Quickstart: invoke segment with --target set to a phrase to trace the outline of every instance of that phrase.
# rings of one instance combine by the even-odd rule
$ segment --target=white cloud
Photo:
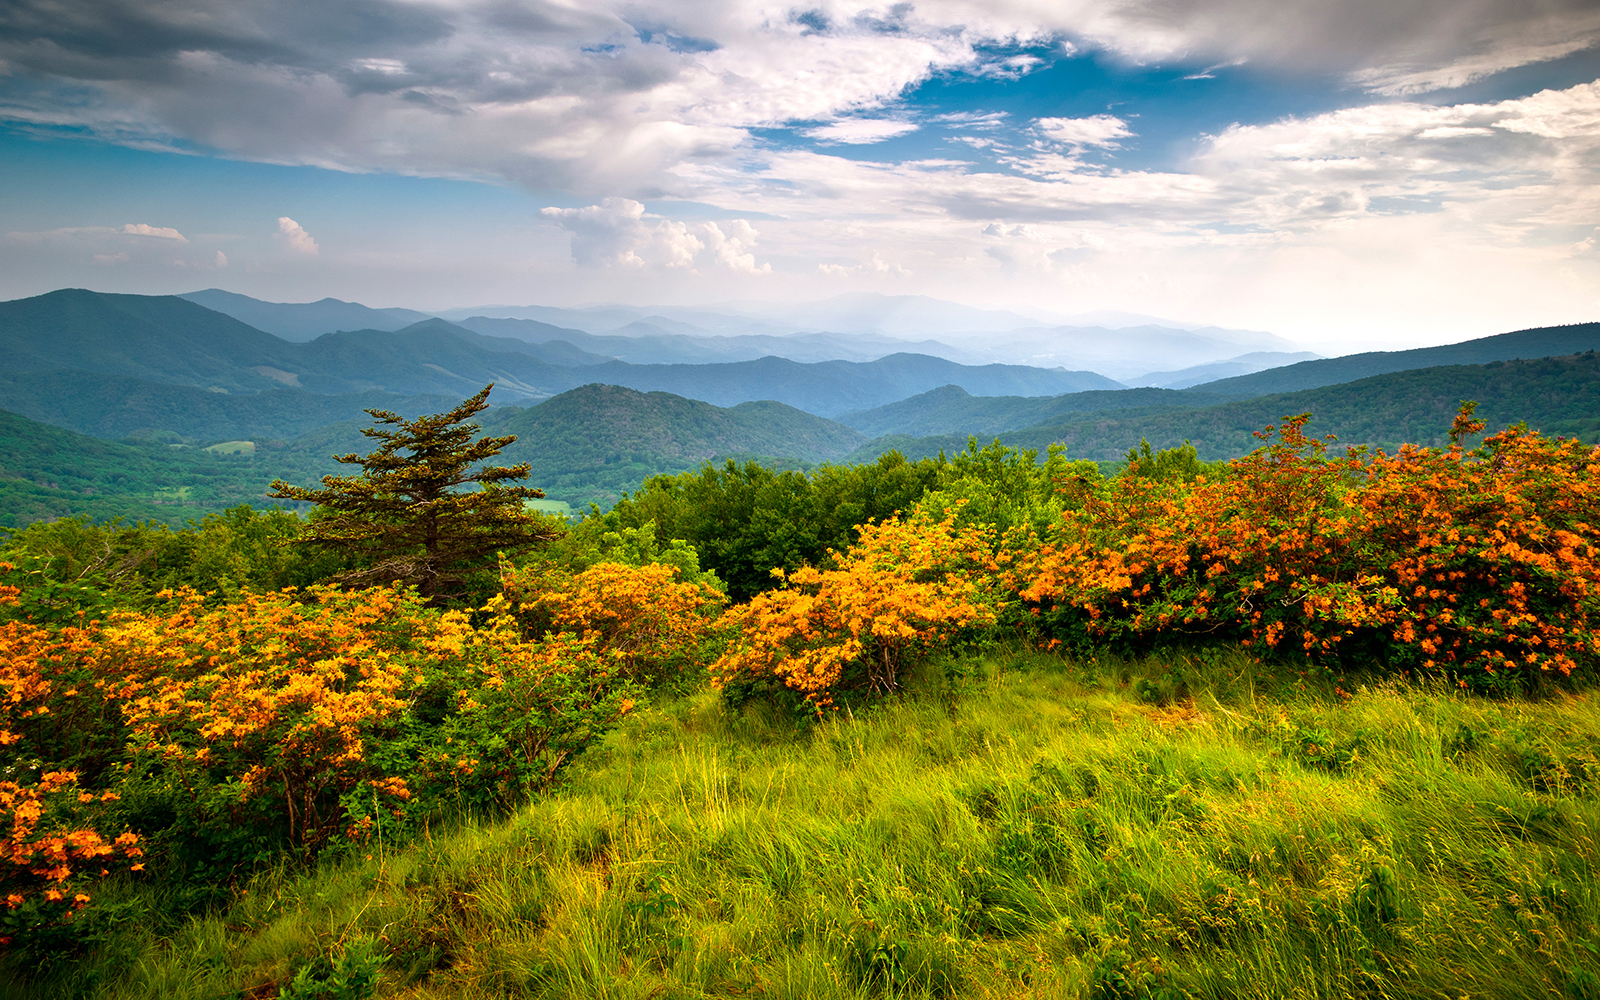
[[[1045,137],[1055,142],[1073,146],[1092,146],[1116,149],[1119,145],[1118,140],[1132,137],[1135,133],[1129,130],[1125,121],[1109,114],[1101,114],[1089,117],[1071,118],[1050,117],[1035,119],[1034,128]]]
[[[180,232],[172,228],[160,228],[142,224],[125,224],[121,230],[124,234],[153,237],[172,240],[183,243],[189,242]]]
[[[759,233],[746,220],[736,219],[725,224],[728,230],[727,234],[715,223],[705,223],[706,244],[713,252],[718,263],[733,271],[754,274],[771,272],[770,264],[757,264],[752,251]]]
[[[822,141],[849,144],[870,144],[901,136],[918,130],[918,124],[905,121],[870,119],[847,119],[802,131],[804,135]]]
[[[1600,8],[1591,0],[1008,0],[922,0],[915,4],[825,0],[806,16],[770,0],[725,0],[692,6],[655,0],[417,2],[393,0],[242,5],[213,0],[174,0],[163,4],[79,3],[64,17],[58,0],[15,0],[0,8],[0,61],[13,81],[0,112],[18,123],[84,129],[125,144],[173,150],[205,145],[242,158],[352,170],[499,179],[587,196],[685,196],[684,175],[707,161],[731,162],[750,153],[750,130],[829,121],[811,131],[826,142],[871,143],[909,132],[913,125],[882,114],[910,89],[940,74],[1017,76],[1037,69],[1039,57],[1018,49],[1099,47],[1135,61],[1178,59],[1217,66],[1250,63],[1348,75],[1378,92],[1402,94],[1466,82],[1498,69],[1547,60],[1600,43]],[[1077,120],[1057,141],[1083,146],[1113,143],[1126,134],[1093,130],[1103,116]]]
[[[1009,113],[1002,111],[992,112],[957,112],[938,115],[931,119],[936,123],[952,128],[961,128],[977,130],[993,130],[1001,127],[1008,123]]]
[[[848,265],[844,264],[820,263],[817,267],[817,272],[826,276],[838,278],[869,275],[900,277],[910,277],[914,272],[898,264],[885,261],[878,252],[874,251],[870,259],[866,261]]]
[[[228,258],[223,251],[219,250],[215,253],[214,266],[219,269],[227,268],[229,264]]]
[[[694,269],[703,252],[710,250],[708,263],[746,274],[770,273],[770,265],[757,263],[751,251],[759,234],[746,220],[736,219],[724,223],[688,223],[646,215],[643,204],[626,198],[607,198],[599,204],[578,208],[545,207],[540,214],[572,234],[571,251],[573,261],[583,267]]]
[[[298,222],[288,217],[279,217],[277,239],[292,253],[310,256],[318,256],[320,248],[314,239]]]

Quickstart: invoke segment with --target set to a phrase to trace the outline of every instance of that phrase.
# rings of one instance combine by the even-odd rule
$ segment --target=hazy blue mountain
[[[870,333],[906,337],[935,337],[956,333],[998,333],[1038,325],[1036,318],[1008,310],[984,309],[922,295],[891,295],[876,293],[843,293],[823,300],[779,305],[764,303],[739,303],[723,309],[766,318],[777,314],[801,330],[857,334]]]
[[[831,360],[871,361],[896,353],[919,353],[964,363],[971,361],[969,353],[935,341],[910,342],[876,335],[796,334],[781,336],[760,334],[731,336],[685,333],[696,328],[657,317],[635,321],[600,335],[561,328],[531,320],[474,316],[457,321],[457,325],[486,335],[522,339],[540,346],[554,339],[564,339],[587,353],[636,364],[706,364],[756,360],[770,356],[808,363]]]
[[[39,296],[0,303],[0,357],[7,371],[75,369],[235,391],[261,391],[279,383],[260,369],[279,370],[294,367],[294,345],[228,317],[174,296],[111,295],[76,289],[66,289]]]
[[[956,384],[976,395],[1052,395],[1098,388],[1120,388],[1119,384],[1093,373],[999,365],[967,366],[923,355],[899,354],[869,362],[832,361],[806,364],[770,356],[755,361],[709,365],[630,365],[620,362],[574,370],[589,379],[646,391],[665,391],[725,406],[751,400],[772,399],[824,417],[874,407],[947,384]]]
[[[1063,443],[1070,457],[1115,460],[1147,438],[1153,447],[1171,447],[1190,440],[1204,459],[1223,459],[1245,454],[1261,444],[1252,434],[1291,415],[1306,412],[1314,414],[1309,431],[1319,436],[1334,433],[1342,445],[1373,445],[1392,449],[1401,443],[1444,445],[1454,415],[1463,400],[1475,400],[1490,433],[1521,421],[1546,433],[1577,437],[1589,443],[1600,439],[1600,354],[1590,352],[1581,355],[1465,366],[1445,366],[1380,375],[1347,383],[1198,407],[1100,413],[1088,418],[1055,421],[999,434],[1006,444],[1040,449],[1051,443]],[[878,439],[851,455],[851,461],[869,460],[893,447],[914,458],[965,446],[967,433],[915,438],[905,435]]]
[[[1448,345],[1393,352],[1372,352],[1304,362],[1270,370],[1198,384],[1193,389],[1209,393],[1243,397],[1300,390],[1348,382],[1375,375],[1445,365],[1482,364],[1494,361],[1562,356],[1600,348],[1600,323],[1581,324],[1527,329]]]
[[[331,298],[309,303],[281,303],[267,302],[239,294],[213,288],[177,296],[287,340],[297,342],[309,341],[323,334],[340,330],[372,329],[393,331],[430,318],[429,314],[401,308],[375,308]]]
[[[1248,374],[1309,360],[1320,359],[1319,355],[1309,352],[1253,352],[1225,360],[1193,366],[1175,371],[1153,372],[1123,381],[1133,387],[1153,386],[1172,389],[1183,389],[1224,378]]]
[[[1298,346],[1272,334],[1207,327],[1189,330],[1153,325],[1117,328],[1058,326],[1015,330],[983,339],[985,357],[1044,367],[1057,366],[1093,370],[1119,380],[1136,378],[1153,370],[1173,371],[1254,352],[1294,352]],[[957,341],[959,347],[974,346],[965,341]]]
[[[1046,397],[994,396],[973,396],[957,385],[949,385],[870,410],[844,413],[835,419],[870,436],[895,435],[989,435],[1048,422],[1069,414],[1164,407],[1194,408],[1195,395],[1161,388],[1084,391]],[[1214,397],[1220,403],[1226,397]]]
[[[569,362],[587,360],[581,345],[541,343],[469,330],[434,317],[394,331],[358,330],[325,334],[310,342],[292,343],[176,296],[107,295],[77,289],[0,304],[0,359],[8,376],[0,402],[31,417],[98,434],[121,436],[138,431],[171,431],[186,438],[287,433],[298,413],[341,420],[349,407],[332,414],[324,404],[293,403],[285,388],[328,397],[378,393],[463,397],[494,381],[496,402],[537,401],[597,380],[647,391],[666,391],[724,406],[768,398],[819,414],[869,408],[946,384],[957,384],[977,394],[1048,395],[1116,384],[1091,373],[993,365],[972,368],[928,356],[901,354],[869,362],[800,363],[772,357],[730,364],[632,365],[617,360],[579,367]],[[258,402],[222,402],[209,396],[249,396],[278,392]],[[540,360],[539,353],[559,355],[566,365]]]
[[[601,333],[645,318],[651,312],[631,307],[611,306],[582,309],[529,305],[525,306],[478,306],[440,311],[439,317],[458,323],[475,318],[527,321],[561,329],[564,336],[572,331],[594,334]]]
[[[469,394],[489,381],[501,382],[507,395],[544,398],[592,379],[573,376],[574,368],[540,362],[523,342],[486,337],[432,318],[396,331],[361,330],[328,334],[309,342],[294,344],[177,296],[110,295],[79,290],[66,290],[0,304],[0,358],[11,373],[65,369],[103,373],[231,393],[252,393],[285,386],[325,395],[380,390],[408,394],[425,393]]]
[[[466,396],[495,381],[499,397],[544,398],[590,380],[575,374],[583,369],[545,363],[526,351],[526,346],[514,340],[485,338],[438,319],[430,319],[396,331],[363,330],[328,334],[298,347],[298,358],[305,371],[294,384],[317,392],[379,390],[409,394],[434,392]]]

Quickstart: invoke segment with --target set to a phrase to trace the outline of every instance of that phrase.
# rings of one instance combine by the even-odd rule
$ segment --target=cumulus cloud
[[[142,223],[140,224],[126,224],[121,228],[123,233],[131,235],[146,236],[172,240],[182,243],[187,243],[188,239],[175,229],[163,227],[155,227]]]
[[[288,217],[279,217],[277,237],[280,243],[292,253],[309,256],[319,255],[320,249],[314,238],[297,222]]]
[[[626,198],[607,198],[599,204],[578,208],[545,207],[540,214],[571,233],[572,260],[582,267],[693,269],[708,250],[705,263],[748,274],[770,273],[770,264],[758,265],[751,251],[759,234],[746,220],[738,219],[722,223],[688,223],[646,215],[643,204]]]
[[[918,130],[919,126],[913,122],[879,119],[848,119],[805,130],[804,135],[822,141],[849,144],[870,144],[897,137]]]
[[[1270,64],[1340,73],[1377,92],[1399,95],[1452,86],[1510,67],[1556,58],[1600,43],[1600,9],[1590,0],[1058,0],[920,0],[916,4],[829,0],[803,12],[764,0],[689,5],[653,0],[598,0],[578,6],[556,0],[340,0],[240,4],[214,0],[14,0],[0,7],[0,61],[8,75],[0,112],[15,122],[84,129],[127,144],[180,149],[197,143],[234,156],[336,168],[499,179],[583,195],[688,196],[697,166],[748,155],[752,130],[822,121],[809,131],[827,142],[870,143],[908,132],[914,123],[877,116],[911,88],[938,75],[1017,76],[1037,69],[1042,50],[1098,47],[1134,60]],[[1083,124],[1073,142],[1083,146],[1117,140]]]
[[[1118,140],[1133,137],[1133,133],[1122,119],[1108,114],[1102,114],[1089,117],[1077,118],[1048,117],[1036,119],[1034,123],[1035,130],[1049,140],[1066,145],[1079,147],[1088,146],[1108,148],[1117,148],[1120,144]]]

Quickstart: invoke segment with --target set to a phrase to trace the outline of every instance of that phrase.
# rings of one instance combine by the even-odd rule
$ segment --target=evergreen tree
[[[473,467],[498,454],[515,436],[475,438],[480,426],[463,422],[486,408],[492,383],[448,412],[407,420],[388,410],[367,409],[378,424],[361,432],[382,443],[373,453],[336,455],[337,462],[363,466],[360,476],[324,476],[322,489],[303,488],[275,479],[271,497],[316,503],[304,540],[363,557],[368,567],[340,574],[339,581],[359,585],[399,580],[417,586],[420,594],[436,602],[468,571],[499,551],[517,551],[553,539],[561,533],[546,517],[527,510],[524,501],[544,497],[542,489],[510,484],[529,475],[529,465]]]

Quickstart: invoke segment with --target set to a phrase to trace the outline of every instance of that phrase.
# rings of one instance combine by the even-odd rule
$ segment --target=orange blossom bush
[[[846,687],[885,693],[898,685],[898,673],[908,659],[954,637],[961,630],[994,624],[996,613],[990,573],[994,572],[991,532],[983,527],[957,527],[954,514],[936,523],[924,517],[896,518],[860,526],[860,540],[844,554],[835,553],[836,569],[803,568],[788,575],[782,588],[757,595],[747,604],[731,608],[725,616],[735,634],[728,649],[709,669],[718,688],[738,679],[776,677],[816,708],[825,707]]]
[[[537,633],[571,633],[592,640],[594,648],[611,661],[619,675],[639,679],[658,678],[675,666],[679,672],[707,638],[726,600],[724,593],[706,583],[681,582],[679,567],[652,563],[636,566],[603,561],[574,575],[543,566],[508,568],[502,572],[503,592]]]
[[[1463,450],[1461,438],[1482,430],[1468,405],[1457,418],[1448,450],[1405,446],[1394,456],[1351,449],[1338,458],[1302,432],[1309,415],[1287,418],[1267,447],[1230,463],[1223,477],[1184,482],[1123,475],[1065,516],[1037,553],[1025,560],[1015,581],[1024,598],[1050,609],[1055,622],[1076,621],[1090,639],[1212,636],[1319,659],[1362,652],[1395,667],[1449,671],[1466,685],[1503,686],[1530,672],[1571,673],[1580,658],[1600,652],[1595,603],[1600,572],[1600,450],[1516,428],[1491,436],[1475,453]]]

